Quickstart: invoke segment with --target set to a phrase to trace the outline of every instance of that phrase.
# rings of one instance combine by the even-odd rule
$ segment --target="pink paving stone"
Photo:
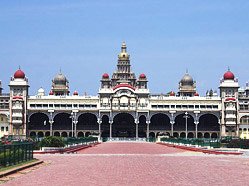
[[[104,154],[166,154],[175,153],[186,152],[186,150],[179,149],[173,148],[162,148],[157,145],[153,144],[155,143],[134,142],[106,142],[108,143],[103,143],[100,145],[95,146],[91,148],[83,149],[83,150],[78,152],[78,153],[87,154],[99,154],[97,153]]]
[[[241,156],[223,156],[205,155],[198,153],[187,153],[185,151],[151,143],[105,143],[89,149],[81,151],[80,154],[58,155],[37,155],[38,158],[47,161],[51,161],[50,165],[42,167],[32,172],[12,180],[5,184],[10,186],[29,185],[89,185],[144,185],[211,185],[247,185],[249,174],[249,160]]]

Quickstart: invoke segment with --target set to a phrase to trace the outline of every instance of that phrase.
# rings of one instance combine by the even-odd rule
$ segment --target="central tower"
[[[130,56],[127,52],[127,47],[125,43],[126,42],[123,42],[121,47],[121,51],[119,55],[118,54],[118,59],[117,70],[113,73],[111,81],[112,87],[114,87],[117,85],[122,84],[120,83],[125,83],[129,84],[134,87],[136,86],[136,79],[135,75],[131,70],[130,60]]]

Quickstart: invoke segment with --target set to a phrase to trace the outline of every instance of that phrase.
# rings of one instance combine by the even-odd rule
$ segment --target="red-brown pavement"
[[[31,185],[49,185],[53,186],[60,185],[110,185],[197,185],[247,185],[249,176],[249,158],[242,156],[231,156],[209,155],[181,150],[152,143],[118,142],[103,143],[91,148],[85,149],[75,154],[41,155],[35,157],[51,163],[49,165],[41,167],[29,173],[16,178],[4,184],[10,186]]]

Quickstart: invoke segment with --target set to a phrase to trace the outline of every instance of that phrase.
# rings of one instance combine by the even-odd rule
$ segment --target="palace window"
[[[212,105],[207,105],[208,110],[209,109],[212,109]]]
[[[218,109],[218,105],[213,105],[213,109]]]
[[[200,105],[201,110],[202,109],[205,109],[207,107],[204,105]]]

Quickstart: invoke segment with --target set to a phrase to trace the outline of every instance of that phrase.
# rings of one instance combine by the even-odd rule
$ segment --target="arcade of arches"
[[[53,135],[56,136],[69,137],[73,136],[80,137],[86,137],[90,135],[101,135],[101,137],[120,137],[137,138],[154,137],[163,136],[186,137],[186,131],[188,139],[196,137],[201,138],[217,138],[219,135],[220,127],[217,116],[210,114],[204,114],[199,117],[198,123],[196,123],[192,115],[187,115],[187,120],[185,114],[177,114],[173,122],[167,114],[161,113],[157,113],[151,116],[150,120],[148,121],[145,115],[140,115],[136,121],[130,113],[119,113],[113,117],[112,121],[108,115],[103,115],[100,121],[94,113],[83,113],[79,115],[75,123],[72,116],[70,113],[59,113],[55,115],[52,122],[49,120],[49,116],[44,113],[35,113],[30,116],[28,128],[30,136],[37,136],[41,137]]]

